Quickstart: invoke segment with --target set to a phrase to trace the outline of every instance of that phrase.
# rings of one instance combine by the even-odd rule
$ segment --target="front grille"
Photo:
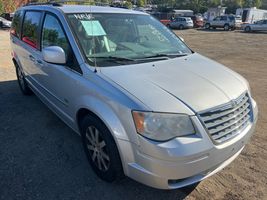
[[[244,94],[235,100],[227,104],[220,107],[203,112],[199,114],[200,119],[204,125],[210,136],[215,143],[219,144],[224,142],[236,136],[246,127],[251,123],[252,117],[252,112],[250,100],[248,94]]]

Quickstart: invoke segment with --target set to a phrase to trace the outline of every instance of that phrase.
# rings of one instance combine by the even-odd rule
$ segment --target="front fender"
[[[129,116],[131,116],[131,110],[127,108],[119,108],[119,106],[117,106],[116,110],[109,105],[95,97],[90,96],[84,96],[80,98],[79,97],[80,102],[75,110],[77,110],[77,111],[76,115],[80,109],[86,109],[93,113],[100,118],[110,131],[113,136],[115,140],[118,139],[130,141],[130,140],[134,138],[130,138],[125,129],[121,121],[121,117],[119,117],[117,113],[123,111],[122,115],[123,115],[129,119]],[[76,123],[78,126],[78,120],[76,116]]]

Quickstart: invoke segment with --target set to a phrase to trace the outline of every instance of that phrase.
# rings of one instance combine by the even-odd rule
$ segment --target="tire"
[[[21,92],[25,95],[32,95],[33,93],[31,89],[29,87],[27,82],[26,82],[24,74],[21,69],[17,64],[16,66],[16,73],[18,82]]]
[[[246,26],[244,30],[246,31],[244,32],[251,32],[251,27],[247,26]]]
[[[86,115],[82,120],[80,124],[83,147],[91,167],[98,177],[107,182],[112,182],[117,181],[124,177],[120,156],[115,142],[112,135],[108,129],[101,120],[96,117],[90,115]]]
[[[211,27],[209,23],[206,23],[205,25],[205,29],[210,29],[210,27]]]
[[[229,24],[225,24],[224,26],[224,30],[227,31],[231,30],[230,29],[230,28]]]
[[[184,26],[183,25],[179,25],[179,30],[183,30],[184,28]]]
[[[165,25],[170,29],[171,29],[171,28],[170,24]]]

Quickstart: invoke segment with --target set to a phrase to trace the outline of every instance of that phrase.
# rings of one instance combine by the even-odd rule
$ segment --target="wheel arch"
[[[122,139],[118,138],[114,132],[113,128],[110,126],[113,126],[109,124],[107,119],[105,119],[105,117],[100,115],[99,113],[87,107],[82,107],[77,111],[76,115],[76,119],[78,127],[80,133],[81,135],[81,128],[80,123],[83,118],[88,115],[93,116],[100,120],[107,128],[110,132],[115,142],[116,146],[118,150],[121,161],[122,167],[125,174],[128,174],[128,165],[127,165],[129,158],[125,157],[124,151],[125,145],[125,139]],[[127,154],[128,156],[131,155],[130,158],[133,158],[133,153],[128,144],[127,146]]]

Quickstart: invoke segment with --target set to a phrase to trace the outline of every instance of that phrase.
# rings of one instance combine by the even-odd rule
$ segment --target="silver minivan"
[[[149,186],[162,189],[174,189],[196,183],[218,172],[230,163],[238,156],[253,133],[257,119],[258,111],[256,103],[251,96],[249,84],[243,77],[223,66],[191,50],[179,37],[153,17],[143,12],[108,7],[64,5],[53,3],[45,5],[27,5],[16,11],[13,21],[11,31],[12,58],[17,72],[18,82],[23,94],[28,95],[34,93],[57,115],[81,137],[85,152],[92,168],[101,179],[110,182],[117,180],[125,175]]]

